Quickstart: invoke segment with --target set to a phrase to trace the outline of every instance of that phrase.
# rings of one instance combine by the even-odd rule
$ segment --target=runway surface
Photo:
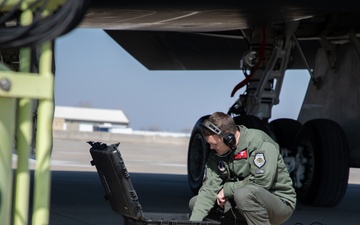
[[[52,185],[51,196],[50,225],[124,225],[123,218],[112,210],[108,201],[104,197],[105,193],[95,168],[90,164],[91,158],[89,151],[91,146],[84,141],[62,140],[54,140],[54,145],[52,157]],[[192,196],[188,186],[186,173],[187,147],[188,142],[172,144],[126,142],[125,141],[120,144],[119,148],[123,157],[144,212],[158,212],[189,213],[188,206],[188,201]],[[360,169],[351,169],[348,189],[342,202],[334,208],[311,207],[298,204],[297,208],[293,215],[285,224],[302,225],[358,225],[360,220]]]

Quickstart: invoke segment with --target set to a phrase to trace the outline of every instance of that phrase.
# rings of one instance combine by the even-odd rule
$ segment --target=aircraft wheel
[[[275,140],[276,140],[276,138],[274,134],[270,129],[267,123],[255,116],[249,115],[244,115],[240,116],[234,117],[234,120],[237,125],[243,125],[247,127],[248,128],[253,128],[258,129],[263,131],[269,135]]]
[[[188,152],[187,163],[187,167],[188,181],[191,191],[196,195],[202,184],[204,173],[205,164],[210,151],[209,145],[207,143],[202,133],[202,129],[201,125],[205,119],[209,117],[209,115],[200,118],[196,123],[192,131],[189,143]]]
[[[292,149],[294,145],[295,138],[297,134],[300,130],[302,126],[302,124],[298,121],[293,119],[285,118],[281,118],[271,121],[269,124],[270,129],[272,130],[276,138],[276,140],[280,147],[286,147],[290,149]]]
[[[341,127],[334,121],[326,119],[315,119],[309,121],[304,124],[296,138],[296,145],[303,149],[303,155],[307,160],[305,167],[304,179],[302,181],[302,186],[296,190],[299,201],[305,204],[316,206],[330,207],[334,206],[342,200],[347,188],[349,172],[349,149],[345,134]]]

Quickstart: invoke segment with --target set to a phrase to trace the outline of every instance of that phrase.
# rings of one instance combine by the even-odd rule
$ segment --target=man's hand
[[[227,201],[227,200],[224,195],[224,191],[222,188],[219,193],[218,191],[217,198],[217,204],[222,208],[223,208],[225,204]]]

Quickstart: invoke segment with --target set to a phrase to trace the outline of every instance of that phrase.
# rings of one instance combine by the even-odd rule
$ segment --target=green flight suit
[[[210,153],[206,164],[203,184],[199,191],[192,209],[190,221],[202,221],[209,213],[216,203],[217,194],[222,188],[226,198],[235,202],[237,208],[248,224],[279,224],[286,221],[291,215],[296,205],[296,193],[293,187],[291,179],[283,159],[279,151],[279,147],[277,143],[263,131],[255,129],[250,129],[243,126],[239,126],[240,132],[240,139],[236,149],[233,153],[226,157],[218,157],[213,150]]]

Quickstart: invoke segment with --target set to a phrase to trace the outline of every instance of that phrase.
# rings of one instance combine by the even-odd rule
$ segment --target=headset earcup
[[[236,139],[234,134],[228,133],[224,135],[223,136],[223,142],[229,147],[233,150],[235,147],[236,143]]]

